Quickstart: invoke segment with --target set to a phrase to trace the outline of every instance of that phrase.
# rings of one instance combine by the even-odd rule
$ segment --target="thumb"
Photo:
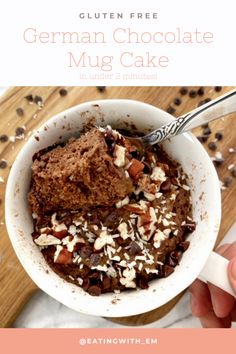
[[[231,285],[236,295],[236,257],[235,257],[231,259],[228,266],[228,274]]]

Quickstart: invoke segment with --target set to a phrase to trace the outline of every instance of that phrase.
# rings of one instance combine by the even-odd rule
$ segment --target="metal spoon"
[[[136,138],[127,137],[130,141],[140,149],[145,146],[152,145],[159,143],[173,136],[181,134],[201,125],[208,123],[213,120],[220,118],[226,115],[231,113],[236,112],[236,90],[234,90],[219,97],[212,101],[201,106],[178,118],[174,120],[167,124],[163,125],[159,128],[144,136]]]

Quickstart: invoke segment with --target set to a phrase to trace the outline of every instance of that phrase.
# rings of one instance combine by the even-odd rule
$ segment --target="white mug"
[[[63,304],[79,312],[95,315],[110,317],[130,316],[149,311],[162,306],[184,290],[198,277],[202,278],[233,294],[227,276],[227,260],[212,251],[216,241],[220,224],[221,214],[221,197],[218,177],[212,162],[205,150],[194,136],[190,133],[185,133],[163,143],[163,148],[170,156],[181,164],[184,170],[188,174],[193,204],[193,219],[198,223],[195,232],[189,235],[190,247],[183,255],[180,263],[169,277],[151,281],[147,290],[128,290],[119,294],[109,293],[103,294],[98,297],[92,297],[81,288],[64,280],[51,270],[37,246],[33,242],[31,234],[33,230],[32,218],[27,200],[31,175],[32,156],[39,150],[61,140],[65,140],[81,131],[86,119],[93,117],[98,125],[110,124],[114,128],[125,127],[124,122],[134,125],[143,132],[158,127],[174,118],[171,115],[153,106],[138,101],[113,99],[83,103],[57,115],[44,124],[26,143],[18,155],[12,167],[8,180],[6,192],[6,224],[12,244],[19,259],[26,271],[38,287]]]

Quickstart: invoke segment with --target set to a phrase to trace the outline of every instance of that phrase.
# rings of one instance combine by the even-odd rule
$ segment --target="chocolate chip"
[[[80,256],[85,259],[89,258],[93,252],[93,249],[89,246],[85,246],[83,247],[79,250],[79,252]]]
[[[203,135],[210,135],[212,132],[210,128],[208,127],[207,127],[203,129]]]
[[[199,101],[198,106],[199,107],[211,101],[211,98],[206,98],[206,99]]]
[[[7,161],[2,159],[0,162],[0,169],[5,169],[7,166]]]
[[[223,138],[223,134],[220,132],[216,132],[215,137],[218,141],[221,141]]]
[[[176,110],[175,109],[174,107],[170,106],[169,106],[166,111],[168,112],[166,113],[173,114],[174,114]]]
[[[220,86],[215,86],[214,89],[216,92],[220,92],[222,89],[222,87]]]
[[[17,127],[15,131],[15,135],[18,136],[20,136],[24,134],[25,132],[25,128],[23,127]]]
[[[7,142],[9,138],[8,137],[6,134],[2,134],[1,136],[0,134],[0,142],[2,143]]]
[[[178,98],[173,99],[175,100],[173,101],[176,106],[177,106],[181,105],[182,101],[181,99],[177,97]]]
[[[188,88],[186,87],[181,87],[181,89],[179,91],[181,95],[186,95],[188,92]]]
[[[164,272],[163,270],[164,275],[162,276],[166,277],[173,273],[174,272],[174,268],[170,266],[166,265],[164,265]]]
[[[92,266],[95,266],[99,265],[100,261],[101,261],[101,257],[100,255],[96,253],[92,253],[90,257],[90,261]]]
[[[100,92],[104,92],[106,90],[106,86],[97,86],[97,90]]]
[[[37,95],[34,97],[34,102],[38,105],[42,105],[43,101],[42,97]]]
[[[200,126],[204,129],[205,128],[209,128],[209,124],[207,123],[204,124]]]
[[[236,168],[233,168],[231,171],[232,176],[235,177],[236,177]]]
[[[63,97],[67,95],[68,91],[65,89],[63,88],[59,90],[59,91],[60,96],[64,96]]]
[[[171,189],[171,183],[170,179],[168,179],[162,183],[160,187],[160,190],[163,192],[169,192]]]
[[[209,142],[208,144],[208,148],[213,151],[214,151],[218,148],[217,147],[216,143],[212,141],[213,142]]]
[[[216,167],[220,166],[224,163],[224,159],[222,158],[215,158],[213,161],[213,162]]]
[[[99,296],[101,293],[101,288],[98,286],[94,285],[92,286],[91,286],[87,289],[88,293],[92,296]]]
[[[199,96],[203,96],[205,92],[204,91],[204,87],[200,87],[197,92],[197,93]]]
[[[110,277],[105,274],[103,275],[102,286],[103,290],[107,290],[109,291],[111,287],[111,281]]]
[[[209,97],[205,99],[204,102],[205,103],[207,103],[211,101],[212,99]]]
[[[204,143],[208,140],[209,136],[208,135],[204,135],[202,136],[198,136],[197,139],[202,143]]]
[[[233,181],[231,177],[227,177],[223,179],[225,180],[223,182],[225,187],[229,187],[232,183],[232,181]]]
[[[20,107],[16,109],[16,112],[19,117],[22,117],[24,114],[24,110]]]
[[[191,233],[196,229],[196,223],[194,222],[190,222],[186,223],[182,225],[181,226],[181,227],[184,232]]]
[[[189,95],[190,98],[195,98],[197,95],[197,91],[195,90],[190,90]]]
[[[143,274],[141,274],[137,276],[137,286],[142,289],[147,289],[149,287],[148,284],[148,277]]]
[[[32,94],[30,94],[24,97],[29,103],[33,103],[34,99]]]
[[[188,248],[190,244],[190,242],[189,241],[185,241],[178,244],[178,249],[183,252],[185,252]]]
[[[141,249],[140,247],[135,241],[131,241],[129,245],[130,246],[129,251],[129,252],[131,255],[135,255],[139,253],[140,251],[141,253]]]

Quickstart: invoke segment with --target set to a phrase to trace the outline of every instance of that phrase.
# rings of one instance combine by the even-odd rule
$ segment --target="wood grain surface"
[[[60,87],[16,87],[8,90],[0,100],[0,135],[5,134],[14,138],[16,128],[22,126],[26,127],[25,139],[14,141],[0,142],[0,160],[5,159],[8,165],[6,169],[0,169],[0,295],[0,327],[10,327],[14,320],[33,293],[38,289],[27,275],[16,257],[9,240],[4,221],[4,196],[7,177],[11,166],[17,154],[33,131],[52,116],[74,105],[91,100],[113,98],[122,98],[139,100],[159,107],[166,110],[176,97],[180,97],[179,93],[179,87],[107,87],[104,92],[99,92],[96,87],[69,87],[67,96],[62,97],[59,93]],[[236,114],[216,121],[211,124],[212,132],[221,131],[224,135],[224,139],[218,143],[218,151],[221,151],[225,159],[225,163],[217,169],[221,180],[230,175],[227,167],[231,164],[236,164],[236,154],[229,153],[228,148],[236,148]],[[218,241],[220,241],[236,219],[236,179],[234,179],[230,187],[222,192],[223,216]],[[152,322],[166,314],[177,302],[182,294],[160,308],[140,315],[112,320],[127,325],[142,325]],[[191,98],[187,95],[181,97],[182,102],[180,106],[173,105],[176,109],[174,116],[178,116],[196,107],[199,101],[207,97],[213,98],[232,89],[232,87],[225,87],[219,92],[215,92],[214,88],[208,86],[205,90],[206,94],[202,97]],[[36,104],[30,104],[24,97],[30,94],[42,96],[44,105],[42,109]],[[18,116],[15,110],[20,107],[24,110],[23,116]],[[197,128],[196,134],[200,135],[201,129]],[[213,133],[210,139],[215,139]],[[213,153],[207,148],[208,152]]]

